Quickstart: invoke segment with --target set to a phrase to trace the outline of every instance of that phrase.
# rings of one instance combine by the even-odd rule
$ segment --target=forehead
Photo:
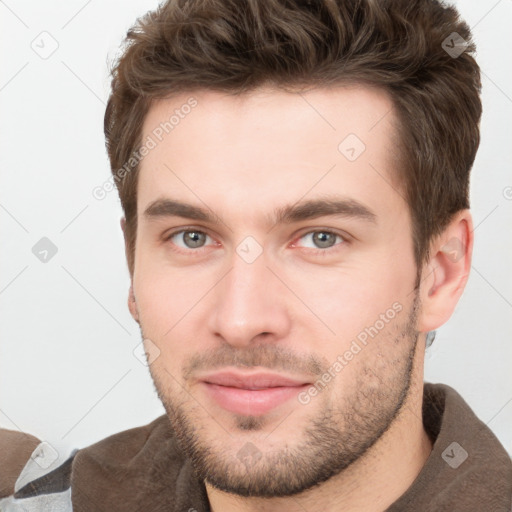
[[[169,196],[181,200],[215,206],[217,210],[261,210],[275,208],[276,204],[294,202],[302,197],[337,193],[368,203],[380,203],[383,208],[404,207],[396,171],[397,156],[396,121],[391,101],[384,91],[362,86],[346,86],[329,89],[317,89],[302,93],[291,93],[265,87],[239,96],[204,90],[156,101],[149,110],[143,126],[142,142],[152,141],[151,148],[140,164],[138,211],[159,197]]]

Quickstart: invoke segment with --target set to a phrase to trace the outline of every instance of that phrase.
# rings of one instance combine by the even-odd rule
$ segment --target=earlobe
[[[136,322],[139,323],[139,315],[135,297],[133,290],[133,284],[131,284],[129,289],[128,302],[128,307],[131,314],[131,315]]]
[[[473,244],[473,228],[471,215],[469,210],[463,210],[455,215],[453,219],[444,231],[432,242],[429,262],[424,266],[422,283],[420,290],[422,305],[419,324],[419,331],[424,332],[435,330],[445,323],[451,316],[462,294],[468,279],[470,269]]]

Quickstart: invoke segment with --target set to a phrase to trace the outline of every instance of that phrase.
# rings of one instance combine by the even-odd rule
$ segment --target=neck
[[[227,493],[214,488],[206,482],[206,488],[212,512],[268,512],[278,510],[286,510],[290,512],[323,512],[341,509],[345,512],[383,512],[409,488],[420,472],[432,450],[432,444],[424,428],[422,419],[423,371],[416,368],[413,374],[413,379],[408,396],[400,412],[384,435],[359,459],[341,473],[318,486],[291,497],[275,498],[245,498]]]

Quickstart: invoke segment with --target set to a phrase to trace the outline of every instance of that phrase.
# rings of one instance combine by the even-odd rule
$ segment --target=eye
[[[336,233],[330,231],[324,230],[318,231],[312,231],[301,236],[297,241],[303,241],[300,245],[303,247],[315,249],[329,249],[340,243],[345,241],[343,237]]]
[[[183,249],[194,249],[201,248],[206,245],[208,241],[213,242],[212,238],[205,233],[201,231],[197,230],[182,230],[172,234],[168,238],[172,243],[179,247]]]

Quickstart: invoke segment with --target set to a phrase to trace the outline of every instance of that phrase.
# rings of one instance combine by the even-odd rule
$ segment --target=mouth
[[[220,372],[204,376],[200,380],[200,384],[208,397],[221,407],[230,412],[242,415],[262,415],[283,404],[295,397],[302,391],[312,384],[304,380],[287,377],[279,374],[265,373]]]

